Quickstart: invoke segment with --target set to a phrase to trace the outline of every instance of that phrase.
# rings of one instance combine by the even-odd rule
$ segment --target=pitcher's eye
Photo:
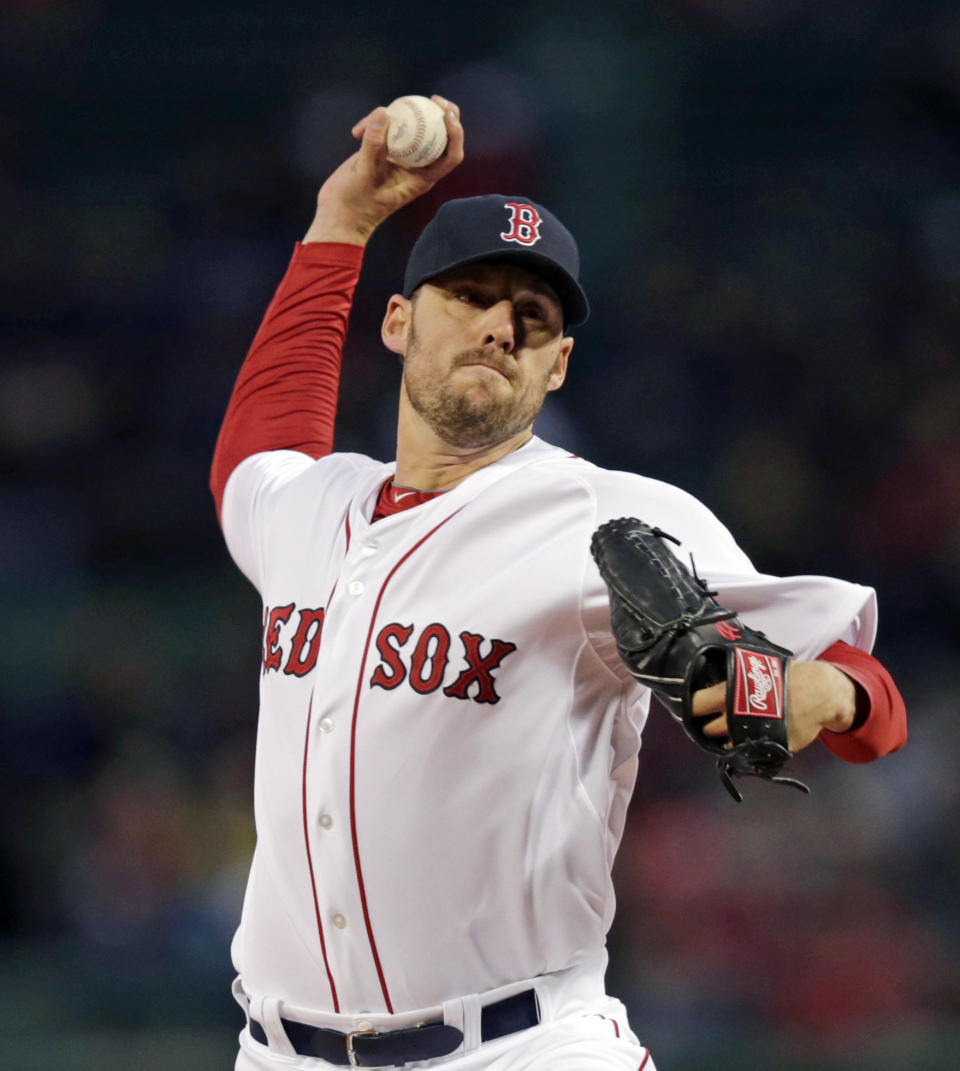
[[[484,300],[482,296],[478,291],[466,288],[459,288],[453,292],[456,300],[462,303],[470,305],[479,306],[484,304]]]

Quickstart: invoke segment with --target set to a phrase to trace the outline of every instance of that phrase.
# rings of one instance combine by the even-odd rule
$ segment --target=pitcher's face
[[[403,388],[414,411],[447,443],[458,448],[475,449],[500,442],[531,426],[549,391],[559,388],[564,380],[573,339],[563,336],[563,310],[555,293],[544,280],[524,267],[503,263],[482,263],[458,268],[422,285],[409,303],[403,352]]]

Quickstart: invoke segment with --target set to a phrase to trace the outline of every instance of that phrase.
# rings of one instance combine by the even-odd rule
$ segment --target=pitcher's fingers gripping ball
[[[635,678],[650,688],[697,745],[716,756],[723,783],[738,802],[742,798],[732,778],[750,775],[809,791],[801,782],[777,775],[792,756],[787,745],[788,710],[785,673],[792,652],[771,643],[763,634],[747,627],[732,611],[720,606],[705,581],[686,568],[664,542],[675,538],[634,518],[622,518],[604,523],[592,534],[591,551],[610,594],[612,631],[622,660]],[[708,738],[701,730],[707,719],[693,714],[693,693],[726,680],[726,712],[729,740]]]
[[[387,108],[389,123],[386,142],[389,161],[410,168],[420,168],[428,166],[438,160],[446,149],[448,138],[443,109],[431,99],[417,95],[409,95],[394,100]]]

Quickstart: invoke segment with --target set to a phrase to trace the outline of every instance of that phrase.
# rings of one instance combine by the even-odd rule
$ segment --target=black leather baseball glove
[[[612,631],[621,657],[633,676],[649,687],[697,745],[716,756],[723,783],[737,802],[743,799],[732,779],[748,775],[810,791],[800,781],[778,775],[791,756],[787,743],[788,709],[785,672],[792,652],[769,642],[763,633],[750,629],[733,612],[719,605],[705,581],[685,567],[664,542],[680,543],[674,537],[635,518],[622,518],[602,524],[592,535],[591,552],[610,593]],[[721,681],[727,681],[726,710],[729,739],[704,736],[701,726],[718,715],[695,717],[691,709],[693,693]]]

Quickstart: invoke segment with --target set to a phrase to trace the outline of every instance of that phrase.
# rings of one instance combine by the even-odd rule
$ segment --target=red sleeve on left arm
[[[818,657],[836,666],[858,685],[858,713],[854,728],[846,733],[836,733],[825,730],[818,737],[831,753],[844,760],[853,763],[864,763],[900,749],[907,740],[906,710],[902,696],[889,673],[878,660],[871,655],[839,640]]]

